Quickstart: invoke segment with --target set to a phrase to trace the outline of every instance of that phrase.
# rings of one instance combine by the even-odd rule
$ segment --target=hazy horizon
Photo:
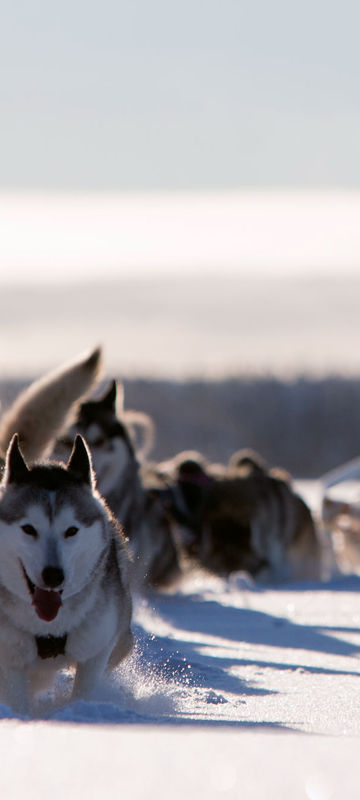
[[[0,333],[3,344],[0,354],[0,377],[26,379],[52,368],[82,351],[99,344],[103,344],[107,375],[183,379],[191,377],[221,379],[230,375],[273,375],[289,380],[301,374],[320,376],[329,374],[358,375],[360,370],[358,343],[360,336],[360,317],[358,307],[360,292],[360,278],[341,279],[337,277],[249,278],[198,275],[181,277],[130,279],[99,283],[3,287]]]
[[[215,274],[246,276],[297,276],[358,274],[360,263],[360,191],[258,190],[219,192],[102,192],[0,192],[0,285],[26,281],[36,283],[90,280],[184,274],[191,275]]]

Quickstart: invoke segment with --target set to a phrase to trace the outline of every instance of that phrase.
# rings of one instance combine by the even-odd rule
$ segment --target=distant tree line
[[[360,454],[360,379],[332,377],[317,379],[303,377],[287,382],[271,377],[256,378],[238,377],[217,382],[198,380],[179,382],[147,380],[125,380],[126,406],[143,410],[153,416],[157,432],[154,458],[161,459],[171,456],[183,449],[198,449],[211,460],[226,462],[235,450],[244,447],[253,447],[271,464],[283,466],[296,477],[315,477]]]
[[[335,376],[322,379],[303,377],[287,382],[271,377],[250,378],[246,377],[230,378],[222,381],[190,380],[182,382],[144,379],[125,379],[125,407],[145,411],[153,417],[156,427],[156,441],[152,456],[158,460],[168,458],[185,449],[196,449],[212,460],[226,463],[233,452],[241,447],[250,447],[258,451],[271,466],[283,466],[296,477],[315,477],[360,454],[360,378],[344,378]],[[6,407],[25,383],[18,381],[2,381],[0,385],[0,397],[2,408]]]

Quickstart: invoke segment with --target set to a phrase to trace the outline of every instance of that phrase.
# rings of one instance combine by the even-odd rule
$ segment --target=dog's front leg
[[[98,681],[104,673],[108,662],[111,650],[105,650],[83,663],[78,663],[75,678],[72,699],[85,698],[89,697],[94,689]]]
[[[10,707],[16,714],[27,715],[29,710],[29,680],[26,670],[18,670],[13,668],[2,672],[0,683],[0,700]]]

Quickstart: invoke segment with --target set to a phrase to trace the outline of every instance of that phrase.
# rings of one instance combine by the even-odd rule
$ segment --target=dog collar
[[[41,659],[54,658],[60,655],[65,655],[65,650],[67,639],[67,634],[62,635],[64,636],[58,637],[52,635],[42,636],[36,636],[35,638],[38,654]]]

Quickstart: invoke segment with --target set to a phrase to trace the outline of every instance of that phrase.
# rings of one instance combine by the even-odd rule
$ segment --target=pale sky
[[[174,3],[167,0],[65,0],[56,4],[43,0],[5,0],[1,9],[0,52],[0,99],[1,117],[0,188],[92,190],[223,189],[253,186],[360,187],[359,130],[360,7],[357,0],[303,0],[294,4],[286,0],[182,0]]]

